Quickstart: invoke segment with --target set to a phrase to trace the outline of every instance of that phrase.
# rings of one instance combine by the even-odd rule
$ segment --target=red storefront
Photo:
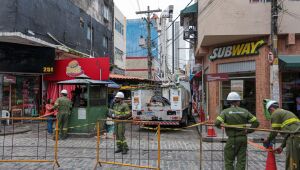
[[[48,99],[50,98],[54,100],[59,96],[59,92],[62,88],[66,89],[70,92],[75,89],[75,86],[69,85],[59,86],[58,87],[56,83],[59,81],[70,80],[75,78],[76,77],[84,74],[93,80],[98,80],[107,81],[109,77],[109,58],[107,57],[103,57],[99,58],[83,58],[71,59],[57,60],[55,61],[54,74],[49,75],[45,77],[46,86],[47,92],[46,98]],[[69,97],[71,98],[71,93],[69,93]]]

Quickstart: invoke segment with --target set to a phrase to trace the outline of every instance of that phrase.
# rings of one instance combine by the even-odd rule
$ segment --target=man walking
[[[277,130],[285,131],[290,133],[282,134],[284,134],[284,139],[280,147],[276,148],[275,152],[280,154],[285,146],[287,147],[286,156],[286,170],[300,170],[300,121],[292,112],[279,108],[279,106],[278,102],[273,100],[265,99],[264,101],[266,114],[270,115],[265,117],[270,117],[272,129]],[[269,145],[271,141],[275,139],[277,135],[277,132],[271,132],[268,138],[264,140],[265,145]]]
[[[67,98],[67,94],[68,94],[67,90],[63,89],[61,92],[61,97],[58,98],[55,102],[53,109],[57,109],[58,111],[57,117],[58,121],[59,135],[59,139],[65,139],[67,136],[68,124],[68,120],[70,113],[71,115],[72,102]]]
[[[224,151],[225,163],[225,170],[231,170],[235,169],[238,170],[245,170],[246,161],[247,141],[247,134],[255,131],[249,130],[225,127],[226,133],[228,137],[225,147]],[[222,111],[220,115],[216,119],[215,124],[219,129],[223,123],[230,126],[241,127],[246,127],[246,124],[251,124],[251,128],[255,128],[259,126],[259,122],[257,121],[256,117],[252,115],[249,111],[243,108],[239,107],[241,99],[240,95],[236,92],[230,92],[228,95],[227,100],[231,105],[231,107],[226,109]],[[237,160],[236,167],[233,166],[236,156]]]
[[[130,109],[127,103],[124,103],[124,93],[122,92],[118,92],[115,97],[115,102],[113,106],[112,113],[112,118],[118,120],[124,120],[128,119],[131,115]],[[115,153],[119,153],[122,152],[122,154],[127,154],[128,150],[128,146],[126,142],[125,135],[125,123],[116,121],[115,124],[115,130],[117,146],[117,151],[116,149]]]

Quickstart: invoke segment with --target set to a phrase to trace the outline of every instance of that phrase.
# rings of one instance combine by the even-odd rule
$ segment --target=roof
[[[198,3],[194,3],[194,4],[189,6],[182,10],[180,12],[181,15],[184,14],[197,13],[198,11]]]
[[[278,57],[280,62],[279,63],[281,68],[286,69],[299,69],[300,67],[300,55],[279,55],[279,57]]]
[[[73,84],[110,84],[110,82],[106,81],[95,80],[87,79],[71,79],[73,80],[68,80],[57,82],[59,84],[70,84],[68,85]]]
[[[116,74],[112,74],[112,72],[109,76],[109,78],[113,79],[124,80],[137,80],[150,81],[147,79],[145,79],[137,77],[128,76]]]

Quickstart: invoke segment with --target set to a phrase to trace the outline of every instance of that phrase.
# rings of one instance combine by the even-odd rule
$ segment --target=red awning
[[[55,62],[54,73],[50,75],[45,76],[44,80],[51,81],[60,81],[69,80],[84,73],[86,75],[92,79],[93,80],[108,80],[109,76],[109,58],[107,57],[102,57],[98,58],[80,58],[72,59],[56,60]]]

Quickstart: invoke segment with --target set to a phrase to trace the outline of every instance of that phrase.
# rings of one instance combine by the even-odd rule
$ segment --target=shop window
[[[282,107],[285,109],[292,111],[293,113],[297,113],[297,107],[296,98],[299,97],[300,97],[300,72],[292,73],[288,72],[290,73],[282,73]],[[299,104],[300,106],[300,103]],[[299,109],[300,111],[300,108]]]
[[[220,102],[221,106],[221,110],[230,107],[230,105],[227,101],[227,97],[230,92],[234,91],[239,93],[242,99],[241,104],[240,106],[247,109],[248,110],[253,114],[255,115],[256,109],[256,93],[255,78],[253,73],[253,75],[249,74],[246,75],[230,75],[230,80],[221,82],[221,95],[220,93],[221,100]]]
[[[90,97],[89,95],[90,102],[90,106],[99,106],[106,105],[107,103],[107,88],[103,86],[90,86]]]
[[[40,89],[40,77],[38,76],[17,76],[5,75],[11,77],[9,78],[14,78],[14,81],[5,81],[4,79],[3,86],[3,101],[2,99],[3,110],[7,110],[11,112],[13,117],[28,116],[34,116],[38,115],[38,112],[41,104]]]

